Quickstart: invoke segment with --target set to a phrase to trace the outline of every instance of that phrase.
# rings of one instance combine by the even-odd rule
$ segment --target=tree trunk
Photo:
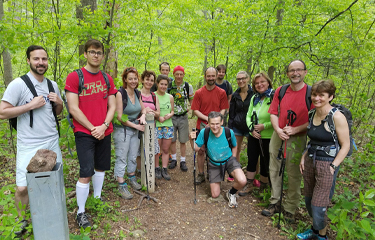
[[[84,20],[83,9],[86,7],[92,11],[92,12],[97,9],[97,1],[95,0],[81,0],[81,5],[78,5],[76,8],[76,18],[79,20],[85,21]],[[79,66],[82,67],[83,67],[86,61],[85,60],[83,57],[84,51],[84,43],[91,37],[87,35],[86,37],[84,36],[80,39],[79,50],[79,57],[80,55]],[[78,25],[80,25],[79,21],[78,23]]]
[[[5,86],[9,86],[7,85],[13,80],[12,71],[11,56],[7,48],[4,48],[6,47],[2,45],[2,50],[3,48],[2,55],[3,62],[4,68],[4,72],[3,74]],[[0,20],[1,22],[4,15],[3,2],[5,1],[1,0],[0,9]]]
[[[115,49],[115,43],[113,40],[114,37],[112,33],[108,33],[108,36],[106,42],[106,56],[105,61],[103,67],[105,72],[107,72],[113,79],[116,78],[118,73],[117,69],[118,63],[118,54],[116,50]],[[109,19],[107,22],[106,27],[113,28],[113,26],[118,27],[118,24],[114,24],[113,22],[114,18],[116,12],[118,12],[119,6],[119,4],[116,4],[115,0],[112,2],[107,2],[107,5],[109,9],[108,14],[109,12]]]

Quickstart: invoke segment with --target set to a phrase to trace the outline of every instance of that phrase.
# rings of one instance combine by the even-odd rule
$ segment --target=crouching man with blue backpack
[[[197,138],[194,145],[194,149],[197,153],[201,148],[206,149],[206,153],[209,159],[208,166],[209,179],[212,198],[217,198],[220,194],[220,184],[224,179],[226,171],[234,177],[234,183],[232,188],[227,192],[226,196],[229,202],[228,205],[232,208],[237,207],[236,193],[244,187],[247,181],[240,164],[236,159],[237,147],[236,139],[234,133],[231,129],[222,127],[223,121],[223,115],[218,112],[210,112],[208,116],[208,124],[209,128],[202,129]],[[190,135],[191,142],[193,146],[192,140],[196,138],[196,133],[192,132]]]
[[[22,213],[29,202],[26,177],[27,170],[26,169],[31,159],[39,149],[46,149],[54,151],[57,155],[56,162],[62,162],[62,158],[59,143],[59,136],[57,115],[61,113],[63,106],[60,93],[56,82],[47,79],[44,75],[48,68],[48,56],[47,52],[42,46],[32,45],[27,48],[26,54],[27,56],[27,62],[30,67],[30,72],[20,77],[13,80],[8,86],[4,94],[0,104],[0,119],[9,119],[12,127],[17,130],[17,146],[16,183],[15,204],[20,218]],[[16,236],[24,232],[27,225],[27,219],[21,220],[21,231],[16,231]],[[22,203],[22,209],[19,208],[19,203]]]

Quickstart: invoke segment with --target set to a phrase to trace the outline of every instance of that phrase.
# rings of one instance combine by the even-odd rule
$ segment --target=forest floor
[[[128,239],[133,237],[143,239],[254,239],[261,240],[284,239],[294,239],[300,221],[305,228],[309,222],[306,212],[301,206],[296,214],[297,224],[289,225],[282,222],[282,231],[276,227],[278,215],[271,218],[262,216],[261,211],[268,203],[261,196],[270,193],[260,194],[257,189],[250,195],[237,198],[238,208],[229,208],[224,194],[233,186],[231,182],[223,181],[221,187],[223,200],[219,202],[210,203],[210,188],[207,180],[196,188],[196,195],[197,203],[194,205],[193,165],[194,155],[189,143],[187,150],[186,160],[188,168],[188,172],[182,172],[179,167],[179,161],[176,168],[168,171],[171,176],[171,180],[156,180],[156,191],[149,196],[159,199],[157,203],[151,200],[144,199],[138,209],[134,210],[137,206],[141,196],[130,190],[135,197],[130,200],[122,199],[117,193],[117,184],[113,176],[114,155],[112,152],[112,170],[107,172],[102,196],[111,208],[106,212],[100,204],[91,197],[86,202],[86,212],[91,215],[90,221],[94,225],[90,232],[82,233],[78,227],[75,220],[77,209],[76,198],[74,194],[75,187],[78,177],[78,160],[67,154],[66,146],[62,145],[64,164],[64,174],[67,199],[68,222],[71,239],[89,239]],[[4,165],[10,173],[15,170],[15,162],[9,159]],[[194,127],[196,120],[190,120],[190,129]],[[24,239],[30,239],[30,234],[26,234]],[[179,160],[179,146],[176,157]],[[15,181],[8,177],[7,181]],[[89,196],[93,194],[91,188]]]

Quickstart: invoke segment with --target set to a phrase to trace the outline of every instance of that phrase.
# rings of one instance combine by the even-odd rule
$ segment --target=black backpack
[[[351,156],[353,152],[353,146],[356,148],[354,140],[352,136],[352,128],[353,122],[352,115],[349,109],[340,104],[336,104],[334,103],[330,105],[333,107],[329,113],[327,115],[326,120],[331,133],[334,141],[336,149],[337,149],[336,154],[337,156],[338,151],[340,148],[338,139],[333,118],[333,114],[334,115],[336,111],[340,111],[345,117],[347,121],[349,129],[350,143],[350,148],[347,157]],[[309,122],[308,129],[310,129],[312,124],[313,118],[315,114],[316,109],[315,108],[309,111]]]
[[[73,70],[78,74],[79,79],[78,94],[79,95],[81,94],[83,90],[87,90],[87,89],[84,85],[84,78],[83,74],[82,69],[75,69],[77,70]],[[102,73],[104,79],[107,86],[107,92],[106,96],[103,97],[106,98],[107,98],[111,87],[110,84],[108,76],[103,70],[99,71]],[[67,117],[68,122],[71,128],[74,128],[74,126],[71,120],[72,116],[69,111],[68,103],[67,102],[64,96],[63,100],[68,112]]]
[[[225,132],[225,136],[228,142],[229,147],[232,149],[233,147],[231,139],[231,135],[230,130],[228,127],[224,127]],[[206,151],[207,149],[207,144],[209,136],[209,132],[211,131],[209,127],[206,127],[204,130],[204,144],[206,147]],[[220,163],[219,161],[218,163]],[[207,154],[206,155],[207,157]]]
[[[33,94],[34,98],[38,96],[34,86],[30,79],[27,75],[24,75],[20,77],[25,83],[31,92]],[[56,126],[57,124],[59,136],[60,136],[60,127],[56,112],[55,107],[55,103],[51,101],[50,102],[52,106],[52,111],[55,118]],[[13,128],[14,129],[17,130],[17,117],[13,118],[10,118],[9,120],[11,132]],[[46,78],[49,92],[55,92],[54,88],[52,84],[51,80],[50,80]],[[30,126],[32,129],[33,125],[33,110],[31,110],[29,111],[30,117]]]
[[[311,86],[309,85],[307,85],[305,99],[306,104],[308,111],[310,110],[312,102],[311,97]],[[278,98],[279,100],[279,104],[280,106],[281,101],[285,95],[285,94],[287,90],[290,86],[290,84],[286,84],[281,87]],[[271,101],[273,99],[273,95],[272,97]]]

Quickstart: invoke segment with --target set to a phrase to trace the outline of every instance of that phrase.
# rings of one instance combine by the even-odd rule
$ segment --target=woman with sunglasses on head
[[[162,157],[162,168],[159,168],[159,162],[157,159],[155,162],[155,177],[159,179],[163,178],[169,181],[171,178],[167,171],[167,167],[169,160],[169,148],[171,144],[174,132],[172,120],[172,116],[174,115],[174,98],[169,94],[167,92],[168,85],[170,80],[168,76],[164,75],[159,75],[157,78],[157,90],[155,93],[159,99],[160,111],[160,115],[156,123],[159,145],[161,149]]]
[[[155,116],[155,120],[159,118],[160,112],[159,102],[158,98],[155,93],[151,91],[151,89],[154,85],[156,82],[156,76],[154,72],[153,71],[145,70],[141,75],[141,81],[142,85],[141,94],[141,98],[147,113],[151,113]],[[160,154],[160,149],[159,144],[157,140],[157,130],[155,127],[155,161],[159,161],[158,154],[159,152]],[[137,160],[137,169],[141,169],[141,161],[140,157],[141,153],[141,146],[139,149]]]
[[[237,141],[237,146],[239,146],[236,156],[237,161],[240,161],[240,156],[242,143],[244,137],[249,138],[249,130],[246,124],[246,115],[250,104],[250,100],[253,95],[253,91],[252,87],[248,84],[249,82],[249,75],[244,71],[238,72],[236,77],[237,81],[238,88],[233,94],[230,103],[229,114],[228,127],[233,130]],[[228,176],[228,181],[233,181],[232,176]]]
[[[313,223],[311,228],[302,233],[297,234],[297,239],[316,239],[323,240],[328,239],[326,235],[327,227],[327,209],[334,192],[336,178],[339,167],[347,155],[350,149],[350,144],[349,127],[345,116],[337,109],[331,106],[330,102],[334,99],[336,88],[332,80],[322,80],[313,84],[311,91],[311,99],[316,109],[309,111],[309,124],[307,134],[310,140],[308,147],[301,159],[300,166],[300,171],[303,176],[304,182],[304,191],[306,207],[310,216],[313,218]],[[335,140],[330,130],[328,123],[331,119],[334,123],[339,149],[336,148]]]
[[[129,191],[124,178],[126,167],[127,169],[129,182],[132,188],[136,190],[140,190],[143,187],[137,182],[135,174],[137,164],[136,163],[136,159],[139,147],[140,141],[138,137],[138,131],[144,131],[144,124],[146,124],[145,118],[146,110],[140,97],[140,93],[137,89],[138,85],[138,73],[136,69],[132,67],[128,67],[123,71],[122,78],[123,86],[121,87],[116,95],[116,105],[117,119],[121,122],[121,126],[114,123],[114,132],[113,136],[115,145],[116,160],[115,164],[114,173],[119,185],[118,190],[122,198],[127,199],[133,198],[133,195]],[[127,115],[128,120],[124,122],[121,118],[123,115]]]
[[[247,152],[248,158],[248,162],[246,175],[247,179],[247,184],[239,194],[240,196],[244,196],[250,193],[254,187],[253,183],[256,173],[256,167],[258,163],[258,157],[260,160],[260,191],[262,191],[268,186],[269,178],[269,145],[273,130],[273,129],[268,111],[271,101],[271,94],[273,93],[271,80],[265,72],[260,72],[253,77],[252,86],[255,92],[255,93],[250,102],[250,105],[247,112],[246,123],[250,130],[250,135],[248,139]]]

